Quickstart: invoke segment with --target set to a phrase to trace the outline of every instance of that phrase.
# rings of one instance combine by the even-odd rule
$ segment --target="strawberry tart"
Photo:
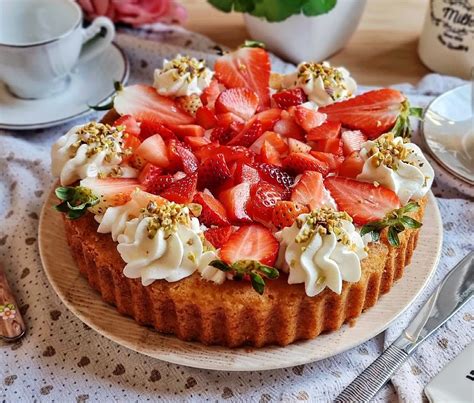
[[[80,271],[107,302],[140,323],[185,340],[234,347],[245,345],[259,347],[270,344],[284,345],[342,327],[370,307],[401,278],[415,248],[429,190],[435,174],[419,148],[410,141],[410,116],[419,117],[420,109],[410,107],[406,97],[397,90],[384,88],[356,95],[357,85],[346,69],[325,63],[303,62],[291,74],[272,73],[268,52],[253,42],[219,58],[211,70],[203,60],[179,55],[155,71],[153,85],[133,85],[118,89],[103,120],[76,126],[57,140],[52,149],[52,171],[59,178],[57,210],[63,213],[67,239]]]

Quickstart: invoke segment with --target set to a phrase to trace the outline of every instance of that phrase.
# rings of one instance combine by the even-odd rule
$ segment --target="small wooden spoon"
[[[0,263],[0,336],[6,341],[16,341],[24,335],[26,331],[26,327],[8,282],[2,265]]]

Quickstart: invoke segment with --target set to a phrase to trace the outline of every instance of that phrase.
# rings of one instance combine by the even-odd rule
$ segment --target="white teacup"
[[[68,82],[70,72],[77,63],[97,57],[111,42],[115,33],[114,25],[108,18],[102,17],[96,18],[86,30],[82,28],[83,15],[79,6],[71,0],[0,0],[0,80],[5,82],[11,93],[18,97],[31,99],[48,97],[65,89]]]

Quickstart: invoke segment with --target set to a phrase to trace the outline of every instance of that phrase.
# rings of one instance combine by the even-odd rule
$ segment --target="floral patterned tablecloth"
[[[41,266],[37,246],[38,217],[46,194],[53,180],[50,173],[49,149],[52,142],[72,124],[99,117],[93,113],[86,118],[55,128],[25,132],[0,131],[0,260],[4,265],[28,327],[28,335],[13,345],[0,345],[0,401],[77,401],[252,401],[264,403],[272,401],[329,401],[349,383],[362,369],[369,365],[398,334],[448,270],[472,247],[472,229],[474,225],[474,210],[472,202],[472,187],[467,187],[435,165],[437,173],[434,189],[444,222],[444,242],[440,265],[428,288],[410,309],[388,331],[347,352],[319,362],[275,371],[233,373],[193,369],[160,361],[131,351],[112,342],[91,330],[66,309],[49,285]],[[398,397],[404,401],[419,402],[423,400],[422,389],[431,378],[471,341],[474,322],[474,303],[469,303],[412,356],[377,397],[377,401],[395,401]],[[181,29],[158,32],[150,29],[141,32],[139,37],[121,33],[116,40],[127,54],[131,63],[131,82],[150,82],[154,68],[161,65],[163,57],[170,57],[179,52],[205,58],[212,63],[216,56],[215,44],[206,38]],[[436,95],[463,82],[453,78],[429,75],[417,86],[399,85],[408,95],[412,103],[424,106]],[[274,67],[283,72],[293,67],[274,58]]]

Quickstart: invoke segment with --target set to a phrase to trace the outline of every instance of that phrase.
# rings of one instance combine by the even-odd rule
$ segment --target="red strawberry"
[[[160,167],[165,168],[169,167],[169,161],[167,153],[167,149],[165,144],[162,138],[158,133],[152,136],[145,139],[135,151],[133,158],[137,166],[144,166],[146,162],[149,162]]]
[[[305,131],[309,132],[312,129],[319,126],[324,123],[326,119],[326,115],[315,110],[306,108],[305,106],[300,105],[296,106],[294,114],[295,122],[302,127]]]
[[[308,101],[307,100],[307,96],[301,88],[292,88],[294,89],[285,90],[275,94],[272,97],[278,107],[282,109],[287,109],[292,106],[296,106]]]
[[[217,121],[217,125],[221,127],[230,128],[235,131],[240,131],[244,126],[245,122],[246,121],[236,114],[231,112],[227,112],[223,113],[220,113],[216,115]]]
[[[142,141],[155,134],[159,134],[164,140],[177,139],[176,135],[169,129],[160,123],[152,121],[143,121],[140,125],[140,136],[139,136]]]
[[[228,88],[245,87],[253,91],[258,95],[259,103],[259,110],[269,107],[270,103],[269,88],[270,70],[271,70],[269,54],[264,49],[244,47],[220,57],[216,62],[214,67],[216,78]]]
[[[272,147],[281,155],[287,155],[289,147],[287,143],[283,137],[277,133],[270,131],[266,131],[249,147],[254,152],[258,154],[261,152],[263,144],[265,141],[271,144]]]
[[[207,229],[204,233],[206,240],[211,243],[214,247],[218,249],[222,247],[226,243],[230,237],[233,231],[232,226],[225,226],[223,227],[216,227]]]
[[[212,131],[210,137],[211,137],[211,141],[215,142],[219,142],[221,144],[227,144],[232,138],[234,134],[234,133],[230,128],[226,127],[219,126],[212,129]]]
[[[215,113],[220,114],[230,112],[246,120],[250,119],[254,115],[259,104],[259,100],[257,94],[248,88],[231,88],[222,92],[217,99],[215,105]]]
[[[143,169],[141,171],[138,177],[138,181],[143,185],[145,189],[147,189],[150,183],[154,181],[157,177],[161,176],[163,172],[162,168],[161,168],[150,163],[147,163]]]
[[[188,136],[184,138],[185,143],[189,145],[193,151],[194,150],[198,149],[201,147],[210,144],[210,140],[204,137],[200,137]]]
[[[134,135],[128,133],[124,133],[123,137],[123,142],[122,146],[124,150],[128,150],[131,151],[131,154],[124,154],[122,157],[122,162],[126,162],[131,159],[133,153],[137,150],[141,143],[140,139]]]
[[[303,174],[297,184],[292,188],[291,201],[299,203],[304,205],[308,205],[311,209],[314,209],[322,206],[324,198],[324,188],[322,175],[318,172],[310,172],[308,171]]]
[[[310,154],[317,159],[324,162],[328,165],[330,173],[336,171],[341,164],[343,162],[344,158],[343,156],[330,153],[323,152],[317,151],[311,151]]]
[[[163,175],[155,177],[150,181],[145,190],[150,193],[157,195],[161,194],[164,190],[177,180],[173,175],[167,174],[168,175]]]
[[[145,85],[137,84],[131,86],[125,87],[117,92],[114,99],[114,109],[121,115],[130,114],[139,122],[151,121],[169,125],[184,125],[193,123],[194,118],[183,111],[178,107],[174,100],[158,94],[154,87]]]
[[[220,253],[221,258],[228,263],[233,263],[240,260],[254,260],[259,262],[264,265],[273,266],[277,256],[279,247],[279,243],[269,230],[262,226],[253,224],[244,226],[240,228],[230,236],[229,240],[222,246]]]
[[[303,142],[292,138],[288,138],[289,152],[292,153],[309,153],[311,150],[311,146],[310,146]]]
[[[265,182],[261,182],[251,186],[251,203],[249,203],[248,210],[250,216],[253,220],[263,224],[267,224],[271,222],[272,214],[274,208],[277,202],[286,198],[287,194],[282,187],[273,185]]]
[[[347,156],[339,167],[338,172],[339,175],[344,177],[355,178],[362,172],[364,161],[357,151],[351,154],[352,155]]]
[[[393,127],[402,107],[402,103],[405,99],[404,95],[397,90],[385,88],[377,90],[370,91],[356,97],[343,101],[335,103],[319,109],[319,111],[327,114],[329,121],[339,122],[351,129],[359,129],[371,139],[375,138],[388,131]]]
[[[196,123],[201,126],[205,129],[210,129],[216,126],[217,124],[217,120],[216,116],[213,111],[209,108],[203,106],[198,109],[196,113]]]
[[[183,170],[186,174],[190,174],[194,172],[198,169],[198,162],[197,157],[193,154],[194,153],[182,144],[178,143],[176,147],[177,154],[181,161],[181,165]]]
[[[214,105],[217,98],[221,92],[222,91],[218,82],[216,79],[213,79],[208,87],[205,88],[202,93],[200,97],[203,104],[204,105],[210,108],[214,108]]]
[[[194,197],[194,203],[199,203],[202,207],[202,211],[200,217],[200,221],[207,226],[215,225],[219,226],[228,225],[230,224],[224,207],[220,201],[214,198],[214,197],[211,193],[198,192]]]
[[[326,139],[338,137],[340,133],[341,129],[341,124],[337,122],[326,121],[321,125],[313,128],[308,132],[307,136],[307,140],[310,141],[326,140]]]
[[[295,122],[292,118],[284,118],[286,119],[281,119],[276,122],[274,126],[274,131],[280,134],[285,137],[289,138],[293,138],[301,141],[305,140],[304,134],[304,130],[297,124]]]
[[[189,203],[193,200],[194,195],[196,191],[197,183],[197,173],[193,173],[182,178],[170,184],[161,194],[161,196],[171,201],[184,204]]]
[[[182,96],[175,99],[175,100],[179,107],[187,113],[192,116],[195,116],[198,109],[203,106],[202,102],[199,96],[195,94],[192,94],[188,96]]]
[[[231,139],[228,143],[228,145],[240,145],[246,147],[250,147],[262,134],[262,124],[260,121],[256,120],[249,126],[245,128],[236,136]]]
[[[245,147],[237,146],[231,146],[217,145],[212,143],[208,145],[203,147],[196,151],[196,156],[202,161],[206,160],[206,159],[219,153],[223,154],[227,163],[230,164],[233,162],[243,162],[250,163],[254,161],[255,155],[252,151]]]
[[[341,139],[343,143],[343,152],[345,156],[349,155],[356,151],[360,151],[363,143],[367,142],[367,138],[359,129],[354,131],[344,131],[341,136]]]
[[[269,141],[265,140],[262,145],[261,151],[260,153],[261,161],[264,163],[280,166],[282,165],[280,153],[278,151]]]
[[[241,223],[252,222],[252,221],[247,212],[247,207],[250,197],[250,184],[244,182],[224,191],[220,192],[219,198],[225,208],[227,212],[228,217],[232,223]]]
[[[306,171],[315,171],[319,172],[325,176],[329,171],[328,164],[315,158],[308,154],[302,153],[292,153],[283,160],[283,168],[290,173],[294,174],[298,174],[302,173]]]
[[[140,133],[140,127],[134,117],[130,115],[123,115],[114,122],[113,126],[117,127],[118,126],[122,126],[125,128],[125,132],[129,134],[130,135],[139,137]]]
[[[291,226],[299,215],[309,212],[309,209],[305,205],[292,201],[278,201],[275,206],[272,213],[272,222],[275,227],[279,230],[285,227]]]
[[[199,187],[203,189],[204,188],[214,188],[220,185],[230,178],[231,178],[231,173],[223,153],[217,153],[203,161],[200,166],[198,170],[199,176]]]
[[[236,184],[245,182],[251,184],[258,183],[260,180],[260,176],[258,170],[253,167],[247,164],[243,163],[238,163],[235,170],[234,177]]]
[[[286,172],[277,166],[265,163],[256,163],[256,164],[251,165],[257,169],[262,180],[277,185],[281,186],[287,189],[291,187],[294,182],[294,178]]]
[[[332,137],[334,138],[329,138],[324,140],[320,140],[314,143],[313,148],[313,150],[322,152],[331,153],[339,156],[343,155],[343,144],[341,139],[337,137]]]
[[[251,118],[248,123],[249,124],[253,123],[256,119],[262,123],[262,131],[264,132],[272,130],[274,125],[279,119],[281,115],[281,110],[276,108],[272,108],[270,109],[264,110],[258,113]]]
[[[174,133],[181,139],[187,136],[201,137],[204,136],[204,132],[205,132],[204,128],[198,125],[192,124],[190,125],[182,125],[174,126],[173,129]]]
[[[330,192],[340,210],[346,211],[353,219],[356,224],[361,225],[384,218],[387,213],[400,207],[400,201],[397,195],[392,191],[382,186],[376,186],[370,183],[366,183],[347,178],[337,177],[330,177],[325,180],[325,186]]]

